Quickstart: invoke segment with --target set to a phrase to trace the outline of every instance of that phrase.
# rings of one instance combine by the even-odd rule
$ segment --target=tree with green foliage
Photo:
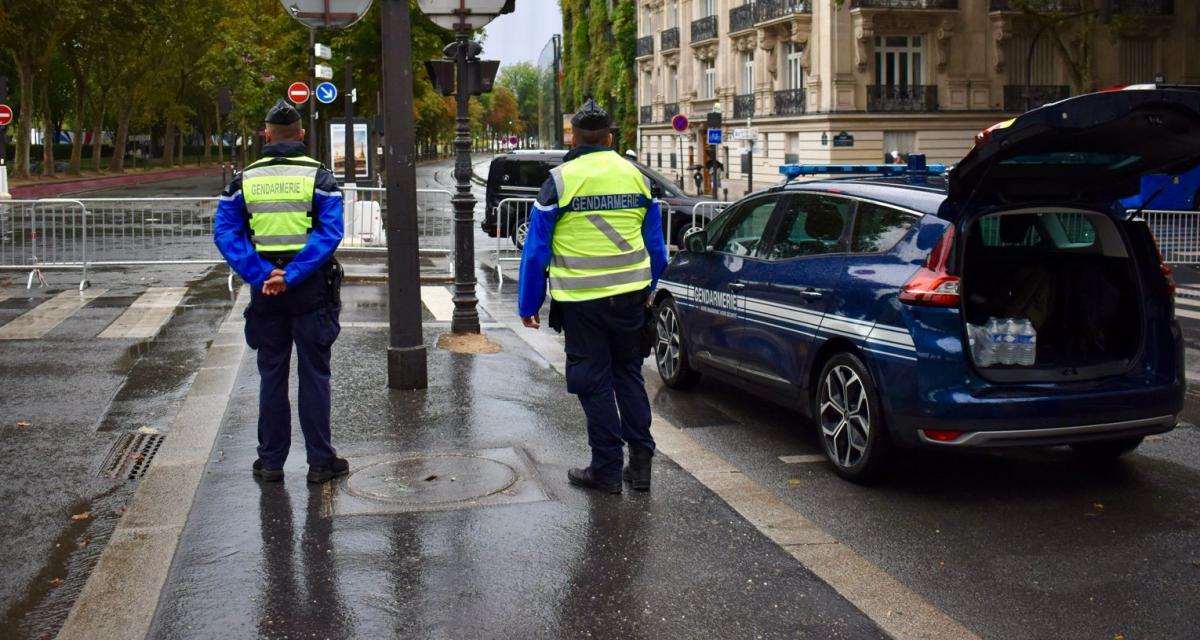
[[[525,137],[537,136],[539,126],[539,70],[531,63],[525,62],[504,66],[500,71],[496,84],[501,87],[507,88],[516,98],[517,110],[522,127],[519,133]]]
[[[633,0],[615,0],[611,13],[609,9],[610,0],[559,0],[563,16],[563,55],[564,77],[560,96],[565,113],[573,111],[589,98],[594,98],[611,114],[620,132],[619,147],[630,148],[635,147],[637,125],[635,60],[636,52],[636,8]]]

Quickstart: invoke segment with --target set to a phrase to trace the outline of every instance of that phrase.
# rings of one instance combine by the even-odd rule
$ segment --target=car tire
[[[530,226],[528,220],[526,220],[517,225],[516,228],[512,231],[511,238],[514,245],[519,251],[523,250],[524,245],[529,231]]]
[[[1075,443],[1070,445],[1076,454],[1085,460],[1102,462],[1114,460],[1136,449],[1143,441],[1145,437],[1139,436],[1138,437],[1096,442]]]
[[[677,308],[673,299],[667,296],[656,305],[654,315],[656,326],[656,341],[653,354],[660,377],[668,387],[680,390],[692,389],[700,381],[700,375],[690,364]]]
[[[846,352],[834,355],[822,368],[813,402],[815,420],[824,453],[838,475],[847,480],[858,483],[868,483],[879,478],[884,471],[890,452],[890,445],[877,388],[869,371],[861,359],[854,354]]]

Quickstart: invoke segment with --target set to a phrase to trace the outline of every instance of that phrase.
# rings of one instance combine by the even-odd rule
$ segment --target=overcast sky
[[[485,59],[500,59],[502,67],[511,64],[526,61],[536,64],[541,51],[553,35],[561,32],[562,26],[561,12],[557,0],[517,0],[514,13],[499,17],[486,27],[486,37],[483,50]]]

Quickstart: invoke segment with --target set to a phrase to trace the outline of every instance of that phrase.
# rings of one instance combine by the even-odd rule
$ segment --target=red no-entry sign
[[[12,122],[14,115],[12,108],[5,104],[0,104],[0,126],[6,126]]]
[[[310,90],[307,84],[302,82],[295,82],[289,86],[287,95],[290,100],[297,105],[305,103],[309,100],[310,94]]]

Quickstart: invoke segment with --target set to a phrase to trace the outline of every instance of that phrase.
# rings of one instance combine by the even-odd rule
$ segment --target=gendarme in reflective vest
[[[553,231],[551,265],[549,271],[551,297],[556,301],[573,302],[603,298],[648,288],[652,280],[650,260],[642,235],[643,220],[652,201],[648,182],[636,167],[613,151],[601,151],[584,155],[551,170],[558,191],[560,216]]]
[[[242,192],[250,219],[251,239],[258,253],[296,253],[305,247],[313,222],[312,211],[314,189],[320,163],[312,158],[299,156],[295,157],[266,157],[248,166],[242,174]]]

